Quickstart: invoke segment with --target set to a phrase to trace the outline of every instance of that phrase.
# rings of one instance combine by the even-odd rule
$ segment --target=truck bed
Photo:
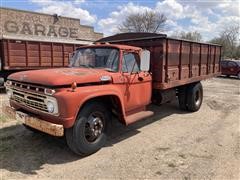
[[[37,69],[46,68],[61,67],[68,66],[69,57],[69,53],[71,53],[77,48],[82,46],[78,44],[60,43],[44,42],[30,41],[22,40],[18,40],[0,39],[0,54],[2,66],[1,71],[7,70],[20,70]]]
[[[160,34],[144,33],[128,33],[124,34],[121,34],[101,39],[97,42],[104,43],[106,42],[116,44],[123,44],[140,47],[144,49],[148,49],[151,53],[151,71],[153,75],[153,89],[166,89],[173,88],[179,86],[213,77],[220,75],[221,46],[217,45],[190,41],[184,40],[179,39],[169,38],[165,35]]]

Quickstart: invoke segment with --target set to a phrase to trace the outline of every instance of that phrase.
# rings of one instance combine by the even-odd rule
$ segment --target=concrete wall
[[[55,42],[64,41],[62,42],[68,41],[75,42],[77,39],[83,41],[89,41],[89,42],[97,40],[103,37],[103,33],[95,33],[93,27],[88,26],[80,25],[80,21],[79,19],[50,15],[45,14],[26,11],[12,9],[6,8],[0,8],[0,38],[7,38],[11,37],[12,39],[37,40],[42,40]]]

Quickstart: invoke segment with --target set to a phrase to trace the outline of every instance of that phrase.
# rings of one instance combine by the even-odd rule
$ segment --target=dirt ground
[[[114,179],[197,179],[240,179],[240,163],[239,159],[240,155],[240,112],[240,80],[223,78],[216,78],[207,81],[203,81],[204,93],[204,101],[200,111],[193,113],[183,112],[178,109],[177,102],[173,102],[165,105],[151,107],[155,112],[155,116],[126,127],[116,122],[112,128],[112,132],[105,147],[96,153],[87,157],[81,158],[73,154],[66,145],[64,140],[41,134],[35,134],[25,129],[19,122],[7,118],[1,113],[1,123],[0,136],[1,144],[0,148],[1,170],[0,174],[1,179]],[[0,94],[2,102],[7,95]]]

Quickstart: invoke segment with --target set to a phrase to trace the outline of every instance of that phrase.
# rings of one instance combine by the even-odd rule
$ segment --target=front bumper
[[[58,136],[59,137],[64,136],[64,129],[63,125],[51,123],[52,122],[48,122],[36,117],[32,116],[31,116],[20,111],[16,111],[15,109],[11,107],[6,105],[7,106],[3,106],[3,112],[9,116],[13,118],[15,118],[21,120],[23,124],[24,124],[40,131],[54,136]]]

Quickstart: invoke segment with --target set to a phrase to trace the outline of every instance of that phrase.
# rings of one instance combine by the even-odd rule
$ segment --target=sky
[[[240,25],[240,0],[121,0],[123,1],[117,0],[0,0],[0,6],[3,7],[39,12],[50,14],[56,14],[63,16],[78,18],[81,24],[86,25],[94,26],[95,31],[104,33],[104,36],[112,35],[119,32],[118,27],[125,18],[127,16],[132,13],[139,13],[149,11],[163,13],[167,18],[166,26],[162,33],[172,36],[177,33],[182,32],[197,31],[201,33],[204,41],[206,41],[218,36],[221,31],[227,26],[234,24]]]

